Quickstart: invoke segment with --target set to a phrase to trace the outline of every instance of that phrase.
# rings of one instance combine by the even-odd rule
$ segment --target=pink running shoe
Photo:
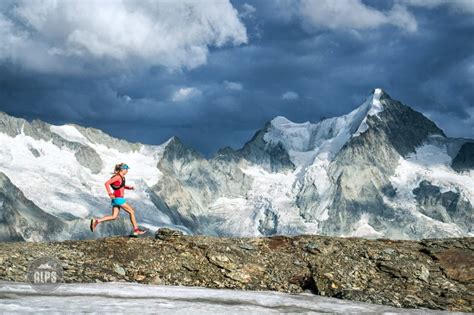
[[[138,228],[134,228],[134,230],[132,234],[133,235],[135,236],[144,234],[147,232],[144,230],[142,230],[137,227]]]

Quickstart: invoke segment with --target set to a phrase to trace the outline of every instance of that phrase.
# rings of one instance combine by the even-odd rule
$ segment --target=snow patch
[[[384,235],[383,233],[379,232],[372,227],[369,223],[369,215],[365,213],[363,214],[362,214],[360,219],[353,227],[354,229],[355,230],[348,235],[350,237],[376,238],[383,237]]]
[[[398,188],[397,193],[401,190],[407,192],[407,196],[413,196],[411,190],[417,187],[422,180],[428,180],[434,185],[439,186],[442,191],[459,191],[459,186],[463,195],[471,204],[474,204],[474,171],[459,173],[455,172],[451,167],[452,159],[447,152],[446,146],[439,146],[430,144],[426,144],[417,148],[415,153],[408,155],[406,159],[400,158],[398,167],[395,171],[395,175],[389,180]]]
[[[282,173],[269,173],[259,166],[251,166],[241,170],[246,174],[253,177],[253,185],[246,195],[247,203],[246,207],[253,209],[254,222],[258,222],[264,219],[264,214],[265,210],[269,210],[277,216],[278,220],[278,234],[312,233],[316,233],[317,229],[317,222],[304,222],[299,214],[299,210],[295,204],[296,196],[300,188],[299,183],[295,180],[297,179],[296,172],[286,174]]]
[[[85,144],[88,142],[87,138],[83,135],[80,132],[75,126],[71,125],[65,125],[59,126],[51,125],[50,127],[50,131],[71,142],[76,142],[80,143]]]
[[[380,98],[383,93],[382,89],[377,88],[374,91],[373,95],[367,99],[365,103],[361,107],[365,113],[364,117],[359,126],[358,130],[351,136],[356,137],[368,130],[367,117],[376,115],[384,110],[383,106],[381,102],[380,103]]]

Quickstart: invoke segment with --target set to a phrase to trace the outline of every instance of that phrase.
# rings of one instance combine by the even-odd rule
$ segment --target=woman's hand
[[[115,197],[113,193],[109,193],[109,197],[112,199],[116,198]]]
[[[134,190],[134,186],[127,186],[127,189],[132,190]]]

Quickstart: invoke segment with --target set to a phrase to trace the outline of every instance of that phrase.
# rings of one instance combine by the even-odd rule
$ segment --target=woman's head
[[[116,164],[114,170],[114,174],[118,174],[125,175],[128,171],[129,167],[128,165],[124,163],[119,163],[121,164]]]

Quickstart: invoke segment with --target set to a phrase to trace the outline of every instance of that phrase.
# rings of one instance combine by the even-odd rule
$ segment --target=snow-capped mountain
[[[444,237],[474,235],[474,139],[449,138],[431,121],[420,113],[392,99],[382,89],[376,89],[363,104],[344,116],[331,118],[315,123],[294,123],[280,115],[269,122],[238,150],[227,147],[218,151],[212,159],[206,159],[175,137],[158,146],[131,143],[108,136],[99,130],[72,125],[55,126],[39,121],[30,122],[0,113],[0,173],[1,177],[0,206],[4,218],[0,225],[2,239],[23,239],[27,240],[85,238],[121,233],[130,228],[125,215],[120,221],[99,226],[101,231],[93,235],[87,230],[87,218],[110,213],[109,199],[105,193],[104,182],[110,177],[114,164],[124,161],[132,167],[126,179],[136,187],[136,191],[127,191],[127,198],[137,210],[139,224],[152,229],[162,226],[173,226],[189,233],[249,236],[304,233],[349,236],[402,238]],[[12,190],[24,197],[19,204],[12,203]],[[50,233],[45,222],[55,222],[56,232]],[[23,216],[22,224],[10,219]],[[36,229],[38,221],[45,223]]]

